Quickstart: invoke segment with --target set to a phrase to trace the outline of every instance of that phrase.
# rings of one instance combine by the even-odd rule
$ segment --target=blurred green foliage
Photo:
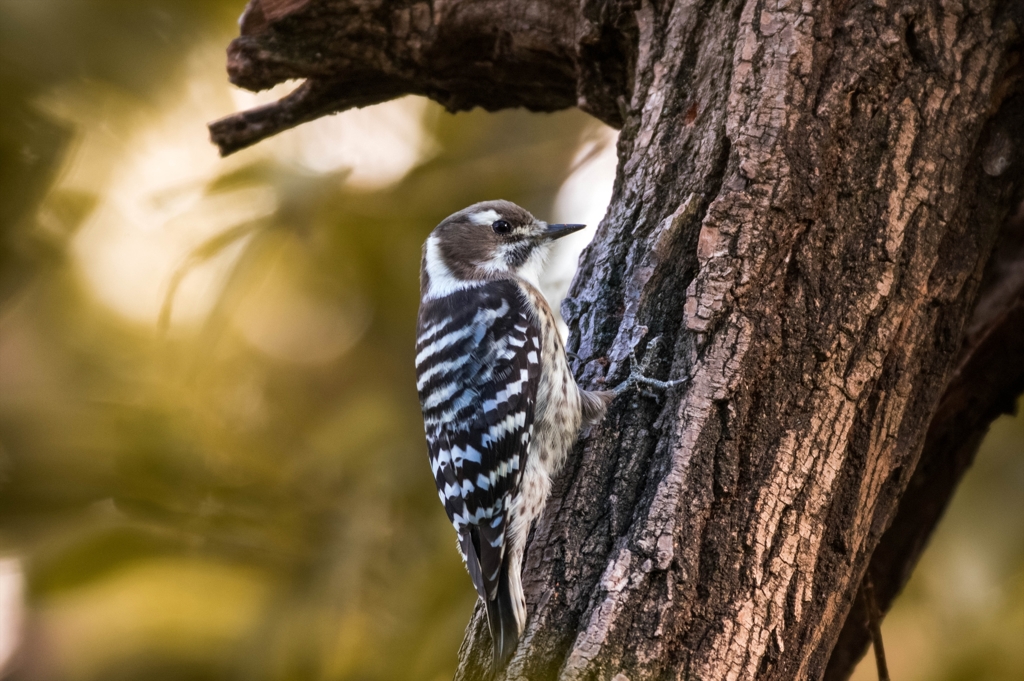
[[[432,226],[455,209],[486,198],[508,198],[546,216],[581,144],[597,127],[583,114],[533,115],[523,112],[444,114],[434,105],[411,107],[428,142],[409,171],[374,187],[352,182],[351,169],[313,170],[296,162],[297,130],[222,162],[205,140],[204,122],[236,108],[223,74],[223,48],[233,36],[241,0],[0,0],[0,377],[0,591],[23,573],[25,608],[18,652],[6,668],[12,678],[36,681],[143,679],[449,679],[475,597],[429,477],[412,366],[420,245]],[[950,666],[929,677],[908,673],[899,679],[1018,678],[1024,663],[1006,652],[1021,621],[1021,421],[1016,420],[999,456],[982,454],[983,470],[956,502],[969,507],[955,540],[937,539],[933,552],[957,556],[969,534],[972,557],[988,566],[984,584],[991,590],[978,637],[965,639]],[[911,625],[949,605],[942,568],[927,565],[905,599],[914,605]],[[178,264],[157,278],[166,304],[131,306],[146,293],[134,284],[159,263],[155,241],[186,247]],[[909,659],[928,657],[959,620],[950,618],[947,634],[930,636]],[[3,650],[7,609],[0,612],[0,657]],[[896,669],[901,643],[889,649]]]
[[[242,2],[171,1],[15,2],[0,3],[2,247],[0,342],[0,557],[19,559],[27,601],[21,649],[9,667],[18,679],[448,679],[476,596],[459,561],[453,536],[430,481],[412,367],[421,243],[431,228],[446,215],[479,199],[503,197],[546,214],[591,122],[578,111],[544,117],[522,113],[445,115],[432,104],[419,116],[433,147],[400,181],[370,189],[346,185],[346,169],[314,173],[276,154],[254,150],[222,163],[206,142],[205,121],[232,111],[222,57]],[[134,145],[164,134],[172,146],[182,124],[208,157],[213,173],[197,173],[201,205],[231,209],[258,190],[273,197],[270,210],[202,239],[177,274],[183,289],[192,273],[234,249],[209,311],[190,323],[174,323],[174,298],[166,330],[114,310],[83,275],[83,244],[86,228],[96,231],[97,211],[119,202],[118,164],[133,163]],[[212,81],[222,89],[214,104],[171,124],[161,113]],[[169,190],[142,199],[150,203],[177,200]]]

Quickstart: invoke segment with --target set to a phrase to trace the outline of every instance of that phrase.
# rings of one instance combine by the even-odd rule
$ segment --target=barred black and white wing
[[[540,373],[540,334],[521,289],[512,281],[494,281],[455,291],[444,297],[422,302],[418,323],[416,368],[430,461],[439,496],[460,538],[460,546],[476,589],[486,602],[495,600],[506,546],[506,531],[533,432],[534,412]]]

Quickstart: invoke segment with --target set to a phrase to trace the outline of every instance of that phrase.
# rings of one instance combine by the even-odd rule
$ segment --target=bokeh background
[[[612,190],[615,133],[576,111],[543,116],[519,111],[449,115],[427,100],[410,98],[313,122],[222,161],[208,142],[204,123],[287,92],[252,95],[227,85],[223,49],[234,35],[243,0],[0,0],[0,677],[28,681],[236,679],[275,681],[449,679],[475,597],[428,473],[412,365],[420,244],[439,219],[474,201],[499,197],[517,201],[545,219],[598,223]],[[1024,424],[1006,417],[997,422],[916,574],[883,627],[894,680],[1024,679]],[[553,299],[565,291],[589,230],[555,254],[545,286]],[[861,664],[856,679],[874,679],[871,664]]]

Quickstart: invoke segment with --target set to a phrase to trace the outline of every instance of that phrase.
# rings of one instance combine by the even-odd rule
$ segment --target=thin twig
[[[866,609],[868,616],[868,621],[876,663],[878,677],[879,681],[890,681],[890,680],[881,632],[881,614],[876,599],[869,570],[865,575],[862,582],[862,590]]]

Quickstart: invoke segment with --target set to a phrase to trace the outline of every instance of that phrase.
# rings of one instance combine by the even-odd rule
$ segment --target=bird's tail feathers
[[[493,663],[496,670],[506,666],[517,646],[523,620],[522,588],[518,570],[518,561],[510,561],[510,555],[506,554],[501,570],[494,599],[485,599],[488,624],[493,644]]]

